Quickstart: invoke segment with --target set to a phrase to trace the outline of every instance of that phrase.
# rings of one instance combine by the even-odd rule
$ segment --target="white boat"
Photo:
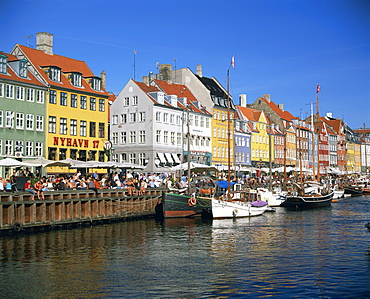
[[[221,199],[217,199],[213,198],[211,201],[212,209],[212,215],[214,219],[227,218],[236,218],[257,216],[261,215],[265,212],[268,207],[267,203],[263,201],[248,202],[246,201],[236,201],[232,200],[232,201]]]
[[[269,190],[265,188],[257,188],[257,190],[260,200],[264,201],[268,203],[269,207],[276,207],[280,206],[282,202],[284,202],[286,198],[286,194],[283,193],[279,191],[274,192]]]
[[[339,185],[334,185],[334,187],[332,189],[334,193],[333,198],[334,199],[339,199],[344,197],[344,191],[345,193],[344,189],[340,190],[338,186]]]

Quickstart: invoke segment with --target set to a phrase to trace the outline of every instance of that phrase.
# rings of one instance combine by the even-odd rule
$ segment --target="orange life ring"
[[[189,206],[191,207],[195,206],[197,202],[195,198],[194,197],[190,197],[192,198],[189,198],[188,203]]]

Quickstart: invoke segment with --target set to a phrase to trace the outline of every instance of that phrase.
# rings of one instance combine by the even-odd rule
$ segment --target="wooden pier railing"
[[[131,218],[149,216],[154,216],[156,213],[156,206],[161,203],[161,196],[164,189],[158,188],[149,189],[148,187],[144,195],[138,195],[128,196],[126,192],[122,189],[115,189],[99,190],[97,195],[91,190],[45,191],[45,200],[31,200],[31,194],[28,192],[0,192],[0,231],[12,230],[17,231],[29,228],[75,224],[98,221]]]

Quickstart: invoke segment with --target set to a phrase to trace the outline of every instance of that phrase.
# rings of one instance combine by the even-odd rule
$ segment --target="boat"
[[[370,223],[369,221],[366,225],[365,223],[365,227],[369,229],[370,231]]]
[[[162,192],[162,203],[158,213],[165,218],[179,218],[184,217],[205,216],[210,213],[211,206],[210,201],[212,195],[213,197],[214,189],[214,184],[210,177],[203,176],[192,179],[194,180],[190,184],[190,188],[183,188],[181,189],[171,188],[166,192]]]
[[[352,185],[346,185],[348,186],[344,186],[344,194],[347,194],[351,196],[359,196],[363,194],[363,191],[361,187],[360,186]]]
[[[257,188],[257,191],[260,197],[260,200],[267,202],[269,207],[277,207],[281,205],[281,203],[285,201],[286,197],[286,193],[279,191],[274,192],[269,190],[265,188]]]
[[[307,195],[303,195],[287,196],[285,201],[281,204],[282,207],[300,209],[306,209],[313,208],[326,207],[331,206],[332,201],[334,193],[332,190],[329,194],[325,195],[317,194]]]
[[[362,194],[365,195],[369,195],[370,193],[370,188],[362,188],[363,192]]]

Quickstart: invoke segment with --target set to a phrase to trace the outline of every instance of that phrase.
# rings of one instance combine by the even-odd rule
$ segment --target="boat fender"
[[[238,213],[238,211],[239,210],[235,209],[233,211],[233,216],[236,217]]]
[[[189,198],[188,203],[189,206],[191,207],[195,206],[197,202],[195,198],[194,197],[190,197],[192,198]]]
[[[22,225],[19,223],[15,223],[13,226],[13,230],[16,232],[20,232],[22,229]]]
[[[235,195],[234,193],[230,193],[230,198],[233,199]]]

